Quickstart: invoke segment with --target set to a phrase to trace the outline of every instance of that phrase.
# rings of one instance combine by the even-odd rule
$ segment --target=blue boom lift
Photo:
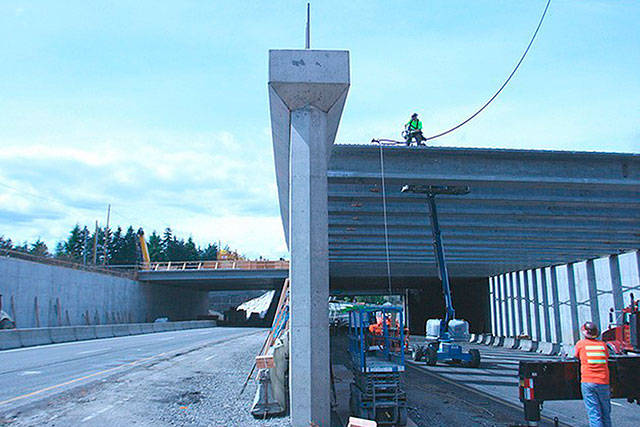
[[[440,322],[439,334],[436,339],[430,340],[424,345],[417,345],[413,347],[412,354],[414,361],[420,361],[424,356],[427,364],[433,366],[438,362],[461,363],[470,367],[480,367],[480,352],[474,348],[465,353],[460,345],[456,344],[449,331],[449,322],[455,318],[455,311],[453,305],[448,273],[446,264],[438,219],[435,199],[436,195],[464,195],[469,193],[469,188],[465,186],[441,186],[425,185],[421,186],[411,185],[404,185],[401,192],[408,193],[426,194],[431,220],[434,250],[438,266],[438,270],[443,290],[446,310],[444,318]]]

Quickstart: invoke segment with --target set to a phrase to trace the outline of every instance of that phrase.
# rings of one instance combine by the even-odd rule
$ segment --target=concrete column
[[[290,271],[291,284],[290,303],[290,389],[291,421],[292,427],[330,426],[330,403],[328,307],[329,289],[327,183],[327,166],[349,86],[349,57],[347,51],[273,50],[269,56],[269,90],[274,156],[282,221],[291,256]]]
[[[551,275],[551,288],[553,300],[553,311],[555,331],[555,342],[559,343],[562,342],[562,331],[560,311],[560,305],[558,288],[557,277],[557,266],[552,266],[550,271]]]
[[[496,336],[496,328],[497,324],[496,317],[496,296],[495,289],[493,281],[493,277],[489,277],[489,295],[490,301],[491,323],[491,334]]]
[[[623,324],[623,320],[621,315],[621,311],[624,307],[623,294],[620,267],[618,255],[611,255],[609,258],[609,265],[611,280],[611,286],[614,305],[615,313],[615,323],[619,326]]]
[[[496,291],[497,299],[496,321],[497,321],[496,325],[497,329],[495,334],[499,336],[504,336],[503,320],[504,314],[503,316],[502,297],[502,292],[499,275],[493,278]]]
[[[532,326],[531,299],[528,276],[528,272],[526,270],[522,272],[523,276],[524,294],[524,298],[526,303],[525,310],[527,334],[528,334],[532,339],[534,335],[532,331]]]
[[[535,339],[539,341],[542,340],[541,324],[540,317],[540,301],[538,289],[538,284],[536,270],[531,270],[531,283],[533,302],[533,307]],[[524,276],[528,278],[528,274]]]
[[[524,326],[524,319],[522,307],[523,300],[522,291],[522,282],[520,276],[520,271],[512,273],[515,280],[516,294],[516,300],[518,329],[515,335],[519,335],[525,333]]]
[[[516,315],[515,296],[513,273],[507,273],[506,277],[508,281],[510,300],[509,298],[509,307],[511,320],[510,324],[511,324],[510,336],[514,336],[517,335]]]
[[[510,336],[511,327],[510,322],[510,308],[509,301],[510,295],[508,291],[507,276],[505,273],[500,276],[500,281],[502,289],[503,301],[503,313],[502,313],[504,328],[504,336]]]
[[[552,342],[551,329],[551,323],[549,310],[550,308],[548,294],[548,288],[546,272],[544,268],[539,270],[540,274],[543,305],[544,334],[544,341],[548,342]]]
[[[580,334],[579,330],[580,328],[578,314],[578,304],[577,299],[575,278],[574,265],[572,262],[567,265],[567,282],[569,298],[569,303],[571,319],[572,337],[574,341],[570,344],[575,344],[580,338]]]
[[[594,263],[594,259],[589,259],[586,263],[587,283],[588,287],[590,307],[591,317],[591,321],[596,324],[596,325],[601,332],[603,326],[601,322],[598,296],[598,292],[595,269]]]

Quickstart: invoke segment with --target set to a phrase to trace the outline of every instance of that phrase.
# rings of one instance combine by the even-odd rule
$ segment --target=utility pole
[[[107,254],[108,250],[107,248],[110,236],[109,224],[110,220],[110,203],[108,206],[107,214],[107,218],[105,231],[103,249],[103,260],[101,264],[106,265],[107,259]]]
[[[83,238],[84,236],[83,243],[83,264],[86,265],[87,263],[87,246],[88,230],[86,226],[85,226],[83,230]]]
[[[93,265],[96,265],[97,263],[97,250],[98,230],[98,222],[96,219],[94,236],[93,249]]]

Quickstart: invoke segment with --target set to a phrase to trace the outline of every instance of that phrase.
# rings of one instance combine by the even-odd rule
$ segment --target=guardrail
[[[289,261],[259,261],[237,260],[226,260],[222,261],[181,261],[159,262],[153,262],[148,270],[141,266],[141,270],[162,271],[187,270],[262,270],[285,269],[289,269]]]

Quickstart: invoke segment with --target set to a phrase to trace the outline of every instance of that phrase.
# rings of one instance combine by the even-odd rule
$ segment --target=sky
[[[251,257],[287,257],[279,214],[270,131],[267,88],[268,49],[304,47],[305,1],[72,1],[0,1],[0,234],[19,242],[43,239],[52,249],[75,224],[105,224],[107,207],[111,203],[111,225],[142,227],[148,232],[170,226],[180,237],[192,237],[198,244],[221,241]],[[497,90],[522,54],[544,9],[546,0],[446,0],[377,2],[312,1],[311,46],[315,49],[346,49],[350,51],[351,87],[335,143],[366,143],[375,137],[397,138],[410,113],[419,112],[427,135],[450,128],[471,114]],[[554,0],[534,45],[513,80],[490,107],[463,128],[432,143],[439,146],[575,150],[640,153],[640,2],[633,0]]]

